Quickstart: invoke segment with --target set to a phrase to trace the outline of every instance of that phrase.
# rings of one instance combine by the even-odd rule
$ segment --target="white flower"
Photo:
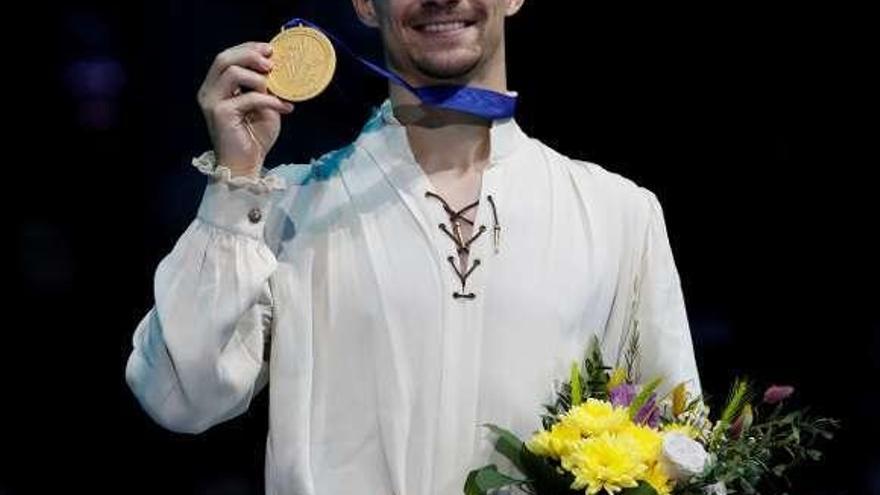
[[[708,454],[700,443],[679,432],[670,432],[664,435],[663,442],[661,460],[664,469],[669,476],[677,481],[685,480],[702,472],[708,462]]]
[[[714,484],[705,487],[705,491],[706,495],[727,495],[727,491],[725,483],[721,481]]]
[[[699,433],[701,438],[708,438],[711,436],[714,427],[712,422],[709,418],[710,408],[700,401],[689,410],[683,413],[681,418],[685,423],[695,428]]]

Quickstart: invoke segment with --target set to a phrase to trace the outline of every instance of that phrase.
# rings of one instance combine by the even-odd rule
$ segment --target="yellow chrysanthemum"
[[[569,454],[576,444],[581,438],[580,430],[571,424],[557,423],[552,426],[550,431],[543,430],[532,437],[526,444],[527,448],[538,456],[560,458],[565,455]]]
[[[585,402],[571,409],[562,419],[562,423],[574,425],[581,432],[582,436],[593,436],[608,432],[615,433],[632,424],[626,407],[615,407],[609,402],[591,398]]]
[[[654,463],[648,470],[643,479],[652,486],[657,493],[657,495],[670,495],[675,484],[674,480],[671,480],[659,463]]]
[[[630,424],[621,431],[619,435],[628,437],[632,439],[634,446],[634,451],[640,458],[644,462],[648,464],[656,462],[659,458],[661,453],[663,438],[661,433],[645,425]]]
[[[562,458],[562,465],[574,475],[575,479],[570,488],[579,490],[585,488],[588,495],[593,495],[603,490],[609,495],[616,493],[625,488],[635,487],[649,468],[639,457],[633,453],[634,447],[632,437],[620,436],[606,432],[596,436],[579,442],[571,454]]]
[[[692,439],[697,439],[699,435],[698,430],[692,426],[687,424],[680,424],[670,423],[662,428],[663,433],[675,432],[683,434],[687,436]]]
[[[542,430],[534,435],[526,442],[527,449],[538,456],[547,457],[553,457],[552,450],[550,443],[551,441],[550,432],[546,430]]]

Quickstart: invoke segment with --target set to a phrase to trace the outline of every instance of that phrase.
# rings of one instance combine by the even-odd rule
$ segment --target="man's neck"
[[[455,176],[464,176],[481,173],[489,164],[490,154],[490,130],[492,122],[482,118],[458,112],[422,105],[418,98],[407,90],[392,83],[389,88],[391,102],[396,118],[405,126],[410,147],[417,162],[429,176],[439,173]],[[506,83],[502,77],[488,86],[499,86],[503,92]]]

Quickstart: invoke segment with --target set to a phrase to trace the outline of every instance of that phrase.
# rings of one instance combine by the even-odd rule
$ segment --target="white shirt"
[[[452,297],[463,286],[447,258],[457,254],[453,240],[438,227],[451,219],[437,200],[424,194],[435,189],[414,158],[404,131],[386,100],[353,143],[310,164],[281,165],[260,178],[230,178],[227,170],[195,161],[210,178],[196,218],[156,269],[154,306],[137,327],[126,371],[127,382],[150,417],[171,430],[196,433],[244,412],[253,396],[269,382],[270,414],[266,459],[266,487],[268,494],[460,495],[468,471],[490,462],[510,468],[492,449],[492,436],[480,424],[496,423],[526,438],[539,428],[543,404],[554,401],[554,383],[567,379],[571,362],[581,360],[594,334],[600,337],[607,362],[620,360],[635,317],[641,334],[643,378],[664,377],[668,388],[683,380],[697,393],[700,386],[684,303],[660,204],[653,193],[593,163],[569,159],[524,134],[513,118],[493,122],[490,133],[491,160],[483,175],[474,233],[483,224],[488,230],[471,244],[468,263],[481,260],[465,281],[473,299]],[[495,251],[491,194],[501,229]],[[271,334],[271,357],[264,355],[264,343]]]

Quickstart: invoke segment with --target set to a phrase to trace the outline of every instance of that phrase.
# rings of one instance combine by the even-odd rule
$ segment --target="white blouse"
[[[682,293],[659,202],[652,192],[595,164],[565,157],[524,133],[512,118],[492,123],[490,165],[484,171],[473,235],[468,262],[471,270],[464,284],[447,258],[458,255],[453,239],[439,227],[442,223],[451,231],[450,216],[428,191],[437,193],[413,156],[404,130],[385,100],[352,144],[308,164],[278,166],[259,178],[231,177],[224,167],[213,168],[209,155],[193,163],[210,176],[197,216],[155,271],[155,305],[136,328],[125,379],[147,413],[166,429],[195,434],[245,411],[254,395],[269,383],[270,415],[265,474],[268,494],[460,495],[468,471],[493,461],[503,470],[511,466],[492,450],[492,435],[480,425],[489,422],[506,427],[525,438],[539,428],[543,404],[554,401],[554,383],[567,379],[571,362],[582,359],[594,334],[600,338],[605,359],[612,364],[621,359],[635,318],[641,335],[643,379],[664,376],[667,389],[682,380],[697,394],[700,384]]]

